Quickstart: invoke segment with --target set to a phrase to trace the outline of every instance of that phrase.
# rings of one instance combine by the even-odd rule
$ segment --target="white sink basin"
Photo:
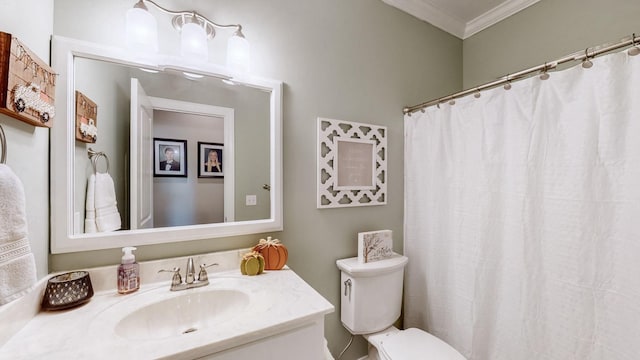
[[[190,289],[180,293],[174,293],[176,296],[152,302],[126,315],[115,325],[115,333],[122,337],[133,340],[159,339],[178,336],[187,336],[200,330],[214,326],[229,320],[241,312],[249,305],[250,299],[248,294],[237,290],[229,289],[213,289],[205,291],[194,291]]]

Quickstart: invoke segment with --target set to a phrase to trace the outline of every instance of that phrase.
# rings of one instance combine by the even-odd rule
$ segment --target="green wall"
[[[640,0],[542,0],[530,7],[466,39],[463,43],[463,78],[464,88],[470,88],[514,72],[545,63],[586,48],[617,41],[636,32],[640,37]]]
[[[10,117],[0,114],[0,124],[4,130],[7,140],[7,164],[22,182],[25,190],[25,205],[27,217],[28,232],[31,248],[35,258],[38,278],[48,275],[49,230],[49,152],[49,128],[36,127]],[[53,3],[49,1],[34,0],[6,1],[2,0],[0,4],[0,31],[12,34],[19,39],[47,64],[49,57],[49,41],[51,32],[53,28]],[[27,15],[24,9],[38,9],[38,11],[30,11]],[[54,117],[51,121],[55,124],[59,120]]]

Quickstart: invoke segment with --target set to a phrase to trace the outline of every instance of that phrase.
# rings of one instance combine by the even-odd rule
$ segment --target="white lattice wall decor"
[[[318,118],[317,165],[317,208],[326,208],[380,205],[387,204],[387,142],[386,138],[387,128],[383,126],[323,118]]]

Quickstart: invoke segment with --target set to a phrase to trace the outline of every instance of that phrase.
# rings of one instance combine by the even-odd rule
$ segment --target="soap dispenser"
[[[122,250],[124,254],[122,257],[121,263],[118,267],[118,293],[123,294],[127,294],[138,290],[140,286],[139,265],[135,260],[135,257],[132,252],[138,248],[135,247],[124,247]]]

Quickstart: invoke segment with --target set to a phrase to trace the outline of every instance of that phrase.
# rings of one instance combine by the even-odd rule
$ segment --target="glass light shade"
[[[146,10],[138,8],[130,8],[126,14],[126,42],[127,48],[137,51],[150,52],[154,53],[158,51],[157,23],[155,18]]]
[[[242,37],[235,34],[229,38],[227,46],[227,66],[236,71],[241,72],[248,72],[250,65],[250,45],[248,41],[243,37]]]
[[[193,60],[208,61],[208,52],[207,35],[205,29],[201,26],[195,23],[186,23],[182,25],[181,34],[181,55],[189,59]]]

